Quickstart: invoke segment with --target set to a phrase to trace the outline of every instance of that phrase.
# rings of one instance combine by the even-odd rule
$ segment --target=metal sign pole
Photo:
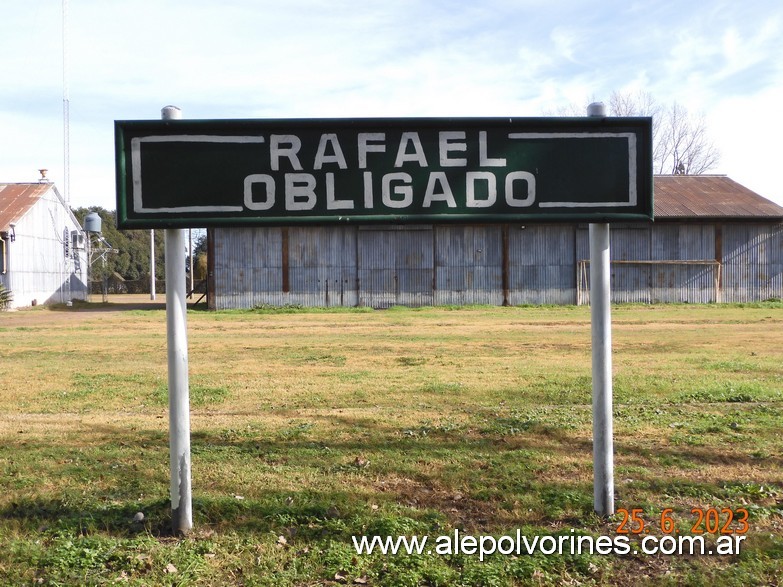
[[[606,516],[614,514],[612,383],[612,372],[610,258],[610,231],[608,223],[591,223],[589,227],[590,261],[590,293],[592,348],[592,380],[594,488],[594,509],[599,516]],[[603,103],[593,103],[588,106],[587,116],[606,116]]]
[[[155,281],[156,277],[155,248],[155,244],[154,229],[150,229],[150,299],[155,302],[156,298],[156,285]]]
[[[189,279],[188,298],[192,297],[194,290],[194,269],[193,252],[193,248],[192,229],[188,228],[188,247]]]
[[[169,402],[170,480],[172,527],[174,534],[187,534],[192,527],[190,425],[186,312],[185,247],[185,229],[165,229],[166,310],[167,326]],[[167,120],[181,119],[181,111],[172,105],[162,109],[162,119]]]

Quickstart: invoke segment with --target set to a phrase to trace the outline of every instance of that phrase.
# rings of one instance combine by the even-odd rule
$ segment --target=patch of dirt
[[[397,477],[388,477],[374,483],[374,488],[381,493],[394,494],[399,504],[420,509],[431,509],[439,511],[446,516],[451,525],[471,532],[475,532],[506,525],[512,520],[507,512],[501,511],[494,507],[490,503],[469,498],[458,491],[436,487],[430,484],[407,478]]]

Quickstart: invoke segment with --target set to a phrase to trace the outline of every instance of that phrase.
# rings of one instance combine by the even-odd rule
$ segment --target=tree
[[[207,275],[207,257],[208,253],[207,240],[207,235],[206,231],[200,231],[195,238],[193,253],[195,263],[194,264],[194,277],[197,279],[206,279]]]
[[[83,226],[85,215],[94,211],[100,215],[102,222],[102,237],[119,253],[109,254],[107,258],[106,270],[107,276],[116,273],[130,281],[149,279],[150,267],[150,230],[117,230],[116,225],[116,219],[115,212],[98,207],[73,209],[73,213]],[[155,243],[156,279],[163,279],[165,274],[164,257],[164,238],[156,236]],[[95,266],[93,276],[98,277],[103,268]]]
[[[719,151],[709,138],[704,117],[691,115],[685,107],[676,102],[669,105],[659,104],[648,92],[626,93],[614,91],[608,101],[608,113],[612,116],[651,116],[653,123],[653,170],[654,174],[695,175],[704,173],[716,166],[720,157]],[[572,105],[555,111],[557,116],[584,116],[585,108]]]
[[[696,175],[704,173],[716,166],[720,158],[719,150],[709,138],[704,116],[692,116],[685,107],[675,102],[667,106],[659,105],[649,93],[640,92],[636,94],[613,92],[609,100],[609,114],[615,116],[651,116],[653,120],[653,171],[657,174],[686,175]]]

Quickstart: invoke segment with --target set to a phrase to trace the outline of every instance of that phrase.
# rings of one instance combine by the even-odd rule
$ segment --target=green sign
[[[115,121],[118,227],[138,228],[359,223],[593,222],[652,220],[653,211],[651,118],[500,118],[414,119],[232,120]]]

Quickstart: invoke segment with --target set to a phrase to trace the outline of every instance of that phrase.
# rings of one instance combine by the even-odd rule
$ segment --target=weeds
[[[3,284],[0,284],[0,311],[6,310],[10,307],[13,300],[13,295],[11,291],[6,288]]]

